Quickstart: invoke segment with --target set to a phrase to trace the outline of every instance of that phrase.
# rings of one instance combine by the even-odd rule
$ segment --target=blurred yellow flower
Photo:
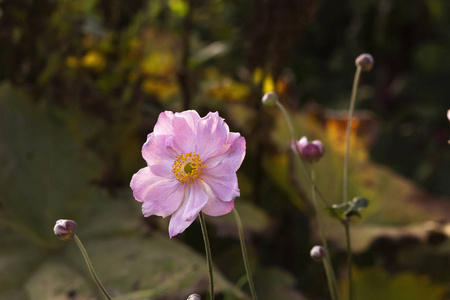
[[[87,68],[90,69],[97,71],[101,71],[105,68],[106,64],[106,60],[103,54],[98,51],[94,50],[91,50],[85,54],[82,59],[82,65]]]
[[[152,75],[168,75],[168,73],[172,73],[175,68],[175,59],[172,53],[164,52],[155,52],[157,53],[152,53],[147,56],[144,60],[142,66],[142,70],[145,74]]]
[[[160,79],[145,79],[142,83],[141,87],[143,91],[149,94],[157,96],[159,100],[164,101],[175,95],[178,91],[178,87],[176,83],[174,82],[169,81]]]
[[[275,91],[275,84],[272,76],[270,75],[269,75],[265,77],[263,83],[263,94]]]
[[[218,78],[211,83],[205,88],[204,92],[204,96],[216,99],[226,101],[244,101],[248,96],[250,92],[247,85],[236,81],[228,77]]]

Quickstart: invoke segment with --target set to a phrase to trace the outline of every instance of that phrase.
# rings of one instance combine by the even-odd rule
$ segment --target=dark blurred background
[[[51,232],[56,219],[69,218],[78,221],[80,235],[109,291],[120,299],[186,299],[191,291],[205,294],[207,281],[200,228],[196,222],[176,239],[168,240],[167,220],[156,217],[143,218],[128,186],[132,175],[146,164],[139,152],[161,111],[195,109],[203,116],[209,111],[218,111],[234,131],[239,131],[247,140],[247,156],[238,174],[242,196],[235,201],[244,223],[257,287],[261,299],[329,299],[323,267],[309,259],[309,249],[318,242],[316,217],[311,208],[310,188],[302,173],[295,170],[299,163],[289,151],[289,133],[279,110],[261,106],[263,92],[276,91],[292,115],[298,134],[323,140],[327,156],[316,167],[319,187],[335,203],[341,203],[344,132],[357,55],[370,52],[376,61],[373,70],[362,74],[353,127],[349,195],[367,197],[371,202],[369,209],[353,220],[356,299],[448,299],[450,295],[450,245],[449,241],[450,187],[449,121],[446,115],[450,105],[447,94],[450,77],[450,2],[442,0],[329,1],[325,0],[126,0],[1,0],[0,9],[0,269],[0,299],[88,299],[100,297],[73,243],[60,243]],[[218,298],[240,300],[247,291],[236,228],[231,216],[207,219],[212,237],[213,259],[218,269]],[[322,210],[335,268],[345,295],[345,256],[343,229]]]

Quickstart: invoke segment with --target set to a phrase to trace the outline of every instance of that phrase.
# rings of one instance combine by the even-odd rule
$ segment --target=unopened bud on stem
[[[302,137],[300,140],[295,142],[293,140],[291,146],[293,151],[296,152],[295,147],[297,147],[301,157],[306,161],[311,163],[314,162],[318,161],[324,154],[324,149],[323,144],[319,140],[315,140],[309,143],[307,137]]]
[[[355,61],[355,65],[361,67],[361,70],[364,71],[369,71],[372,69],[374,62],[374,60],[371,54],[365,53],[358,56]]]
[[[279,100],[278,95],[274,92],[270,92],[263,95],[262,100],[263,105],[268,106],[275,106],[278,101],[279,103]]]
[[[324,247],[320,246],[315,246],[311,249],[310,254],[311,258],[316,261],[319,262],[320,262],[324,259],[326,255],[326,251]]]
[[[201,300],[201,299],[200,295],[196,294],[192,294],[186,299],[189,300]]]
[[[77,226],[76,222],[71,220],[68,220],[62,219],[57,221],[54,227],[54,232],[56,236],[60,239],[64,241],[67,241],[71,239],[76,232]]]

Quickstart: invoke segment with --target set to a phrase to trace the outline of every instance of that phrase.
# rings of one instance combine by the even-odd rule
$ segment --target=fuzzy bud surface
[[[71,239],[76,232],[77,226],[76,222],[71,220],[61,219],[56,222],[56,223],[54,227],[54,232],[57,237],[63,241],[67,241]]]
[[[317,262],[321,262],[325,257],[326,255],[326,251],[324,247],[320,246],[315,246],[311,249],[310,254],[311,258]]]
[[[355,65],[361,67],[362,71],[369,71],[372,69],[374,62],[374,60],[371,54],[365,53],[358,56],[355,61]]]

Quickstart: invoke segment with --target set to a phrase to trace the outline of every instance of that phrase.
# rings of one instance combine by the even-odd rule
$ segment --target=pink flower
[[[293,140],[291,146],[291,147],[294,152],[298,152],[295,149],[296,146],[301,156],[305,161],[310,162],[314,162],[320,159],[324,154],[324,149],[323,144],[319,140],[315,140],[309,143],[307,137],[303,137],[298,141],[294,142]]]
[[[245,140],[239,133],[229,132],[229,127],[217,113],[210,113],[202,119],[196,111],[190,110],[178,113],[166,111],[160,114],[153,132],[148,135],[147,140],[142,149],[142,154],[147,163],[146,167],[139,170],[132,178],[130,185],[136,200],[142,202],[142,209],[144,216],[155,215],[165,217],[172,215],[169,225],[169,235],[172,237],[184,231],[196,218],[201,211],[209,216],[219,216],[229,213],[234,207],[234,199],[240,195],[236,173],[245,157]]]

